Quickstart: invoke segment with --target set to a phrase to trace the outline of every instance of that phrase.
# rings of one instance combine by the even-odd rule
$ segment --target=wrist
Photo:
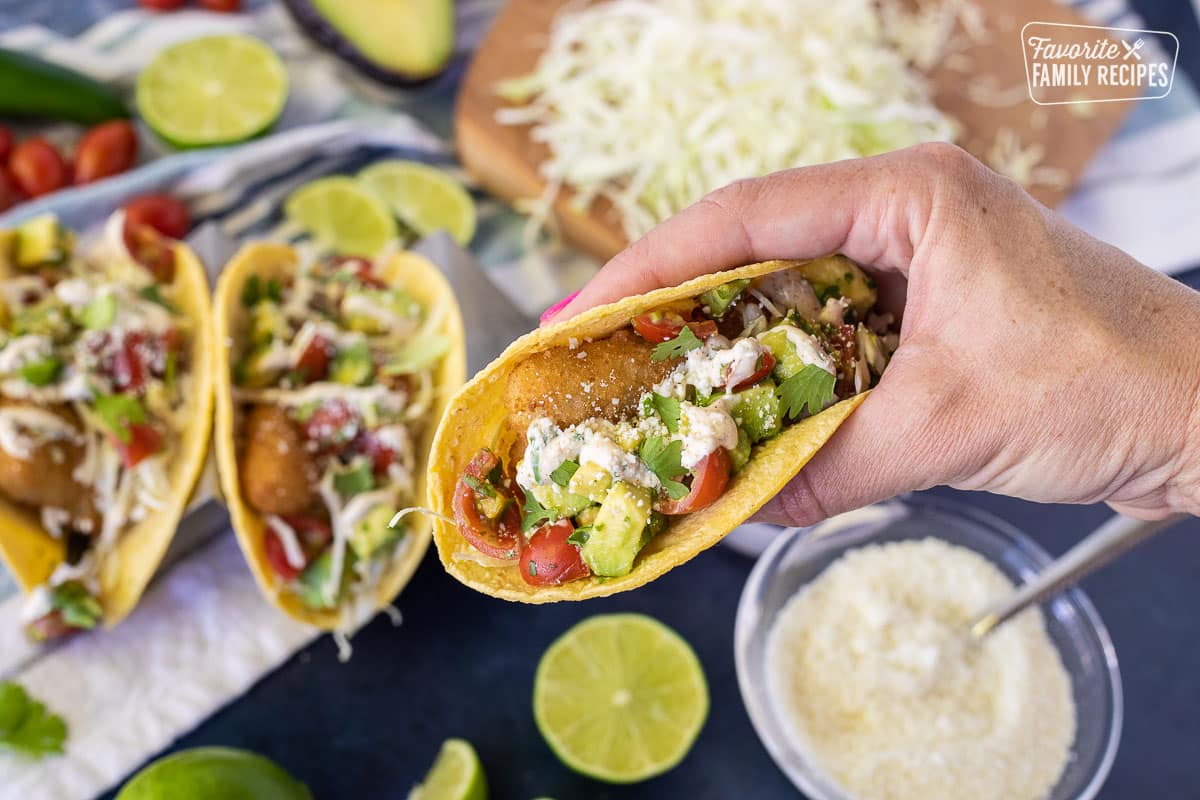
[[[1183,420],[1183,428],[1177,469],[1174,476],[1166,484],[1166,501],[1172,511],[1200,516],[1200,364],[1196,365],[1193,375],[1191,400],[1187,407],[1190,411]]]

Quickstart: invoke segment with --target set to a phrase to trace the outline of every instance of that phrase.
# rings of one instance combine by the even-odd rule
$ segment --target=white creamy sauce
[[[707,396],[724,387],[735,386],[753,375],[759,368],[761,356],[770,350],[754,338],[738,339],[731,344],[724,336],[712,335],[702,346],[688,352],[684,360],[673,369],[654,389],[656,393],[681,399],[686,396],[686,387],[692,386],[702,395]]]
[[[33,406],[12,405],[0,408],[0,449],[15,457],[23,460],[30,458],[34,447],[43,442],[53,440],[65,440],[75,442],[83,440],[80,433],[71,423],[49,410]]]
[[[329,400],[341,400],[365,415],[373,412],[376,408],[392,413],[398,413],[404,409],[405,394],[380,384],[358,387],[329,382],[317,382],[295,389],[280,389],[276,388],[250,389],[234,388],[234,396],[240,401],[273,403],[288,408],[295,408],[313,403],[322,403]]]
[[[816,339],[803,331],[789,324],[781,324],[771,329],[771,331],[782,330],[799,358],[804,364],[817,366],[831,374],[836,375],[836,365],[831,356],[827,353]]]
[[[267,524],[275,533],[282,546],[287,563],[294,569],[301,570],[306,566],[306,559],[294,528],[280,517],[273,514],[269,514],[264,517]]]
[[[551,474],[566,460],[576,460],[580,465],[593,464],[607,471],[617,480],[656,490],[661,485],[656,475],[634,454],[624,449],[617,440],[618,427],[604,420],[590,420],[562,430],[547,418],[537,418],[531,424],[527,433],[527,449],[517,468],[517,482],[526,489],[551,482]]]
[[[681,405],[681,412],[678,439],[682,442],[681,465],[690,470],[694,469],[706,457],[718,448],[735,449],[738,443],[738,431],[736,423],[721,401],[705,408],[684,401]]]
[[[767,686],[798,749],[850,797],[877,800],[940,800],[945,797],[978,800],[1038,800],[1046,796],[1067,764],[1075,734],[1076,716],[1070,679],[1037,608],[1022,613],[973,647],[967,640],[967,627],[976,614],[1012,590],[1012,584],[992,563],[973,551],[932,538],[867,546],[848,552],[795,595],[779,613],[767,639]]]
[[[26,334],[11,339],[0,351],[0,374],[11,374],[16,372],[27,363],[38,361],[53,354],[53,345],[49,337],[32,334]]]
[[[353,315],[365,317],[379,324],[383,329],[393,333],[411,333],[419,323],[412,317],[398,314],[374,297],[364,293],[355,292],[347,294],[342,303],[342,315]]]

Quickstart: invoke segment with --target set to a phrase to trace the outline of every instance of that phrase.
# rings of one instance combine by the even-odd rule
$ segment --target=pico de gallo
[[[87,248],[78,247],[74,236],[52,215],[39,216],[0,237],[0,494],[37,513],[43,530],[64,543],[65,558],[46,582],[30,593],[23,614],[29,636],[39,641],[94,627],[104,614],[98,579],[100,566],[131,526],[160,510],[170,490],[168,471],[180,432],[190,424],[187,399],[193,378],[189,344],[195,325],[176,305],[174,237],[186,232],[187,212],[176,200],[169,203],[181,209],[183,224],[163,230],[119,210],[110,217],[99,240]]]
[[[504,394],[509,417],[520,429],[513,460],[506,465],[490,448],[477,452],[456,483],[453,504],[456,527],[477,554],[473,559],[488,566],[517,568],[523,580],[532,585],[556,585],[591,576],[614,577],[629,574],[640,551],[675,517],[707,508],[724,493],[731,479],[752,459],[754,446],[778,436],[785,428],[875,384],[899,342],[894,318],[876,311],[876,284],[852,261],[837,255],[749,279],[734,280],[693,298],[636,315],[627,328],[591,342],[576,341],[538,353],[514,367]]]

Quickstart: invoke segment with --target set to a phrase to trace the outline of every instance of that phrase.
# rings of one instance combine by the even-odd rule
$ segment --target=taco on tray
[[[432,510],[455,522],[437,521],[434,540],[445,568],[459,580],[483,592],[509,600],[543,602],[603,596],[642,585],[711,546],[758,509],[794,476],[857,406],[885,368],[898,340],[892,316],[876,312],[874,282],[846,257],[833,256],[806,262],[775,261],[746,266],[603,306],[521,337],[453,399],[435,438],[429,469],[429,500]]]
[[[189,248],[140,225],[129,240],[122,211],[111,216],[97,242],[82,248],[52,214],[38,217],[0,235],[0,552],[28,597],[24,615],[29,635],[40,640],[120,621],[133,609],[168,547],[206,457],[212,407],[212,353],[210,298],[204,269]]]
[[[425,468],[436,421],[465,378],[465,339],[460,313],[451,288],[436,267],[414,253],[393,251],[372,261],[349,257],[321,257],[280,244],[254,244],[244,247],[223,272],[216,293],[217,378],[216,451],[222,487],[240,545],[264,594],[292,617],[324,629],[348,631],[391,602],[413,574],[429,544],[430,522],[417,515],[390,525],[399,508],[415,505],[425,492]]]

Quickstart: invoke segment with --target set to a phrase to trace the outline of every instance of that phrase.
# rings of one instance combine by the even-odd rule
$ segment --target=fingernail
[[[546,309],[542,314],[540,318],[540,323],[545,323],[554,317],[581,293],[576,291],[563,298]]]

